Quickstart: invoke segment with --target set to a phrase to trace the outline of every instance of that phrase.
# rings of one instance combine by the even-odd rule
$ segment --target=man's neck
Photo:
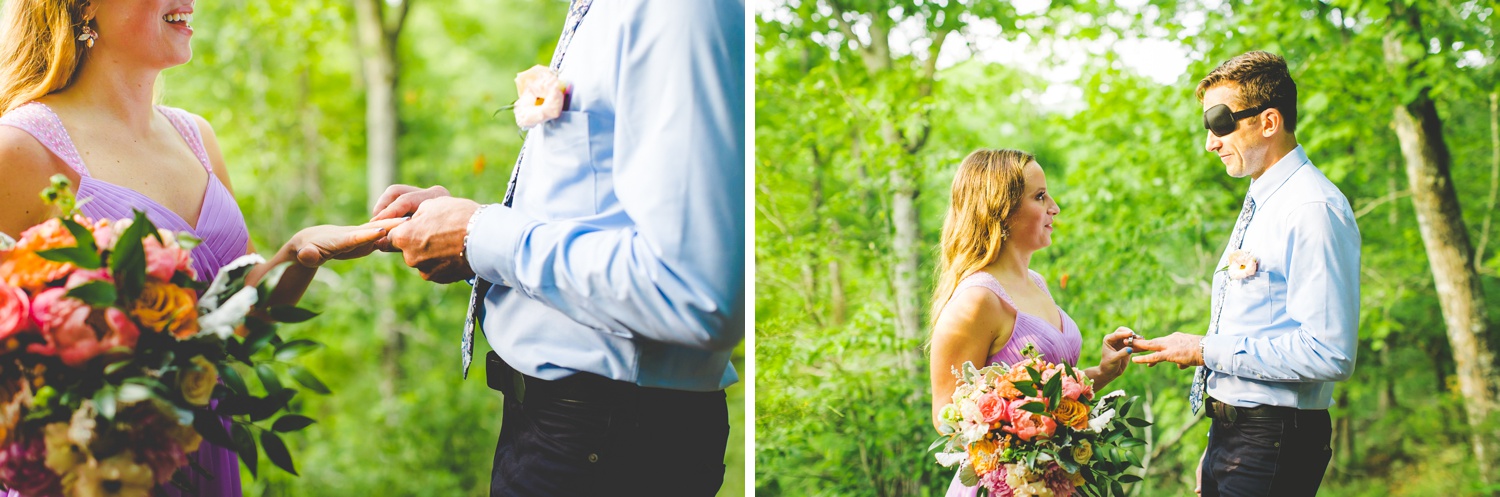
[[[1266,166],[1258,172],[1252,175],[1252,180],[1257,180],[1268,171],[1299,146],[1294,136],[1288,134],[1282,136],[1278,139],[1271,141],[1268,146],[1265,158]]]

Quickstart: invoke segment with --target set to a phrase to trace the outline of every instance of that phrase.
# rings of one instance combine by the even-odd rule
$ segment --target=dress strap
[[[59,117],[45,104],[33,101],[23,105],[0,116],[0,125],[15,127],[28,133],[56,156],[62,160],[74,171],[82,177],[91,177],[69,135]]]
[[[970,287],[982,287],[990,290],[994,293],[1004,302],[1012,308],[1016,308],[1014,301],[1005,291],[997,279],[985,271],[977,271],[962,279],[954,291],[954,295],[963,290]]]
[[[1032,279],[1050,298],[1051,296],[1050,291],[1048,287],[1045,282],[1045,279],[1037,272],[1033,270],[1028,270]]]
[[[157,105],[157,109],[165,115],[173,125],[176,130],[183,138],[196,157],[209,173],[213,175],[213,166],[207,154],[201,131],[193,114],[178,108]]]

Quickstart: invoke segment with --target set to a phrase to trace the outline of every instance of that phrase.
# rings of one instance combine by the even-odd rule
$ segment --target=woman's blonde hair
[[[1009,234],[1005,222],[1020,204],[1025,188],[1024,168],[1036,158],[1033,154],[1015,150],[996,150],[982,149],[971,153],[962,162],[952,182],[950,205],[944,221],[941,238],[941,262],[938,268],[938,283],[934,289],[929,318],[933,325],[962,278],[989,265],[996,260]]]
[[[4,0],[4,9],[0,16],[0,115],[24,104],[65,88],[72,83],[85,56],[84,42],[77,39],[84,23],[83,16],[88,0]]]

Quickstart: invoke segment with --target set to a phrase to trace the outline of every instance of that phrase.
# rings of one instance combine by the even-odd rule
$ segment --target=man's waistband
[[[628,403],[645,402],[660,404],[676,404],[698,402],[713,402],[724,403],[724,391],[698,392],[645,387],[631,383],[607,378],[595,374],[582,372],[557,380],[544,380],[527,375],[514,369],[494,352],[486,353],[486,373],[488,386],[523,404],[529,400],[546,399],[591,402]]]
[[[1207,413],[1208,417],[1233,423],[1239,420],[1255,419],[1276,420],[1296,420],[1300,416],[1318,414],[1327,415],[1327,410],[1320,410],[1300,409],[1282,406],[1235,407],[1211,397],[1207,401]]]

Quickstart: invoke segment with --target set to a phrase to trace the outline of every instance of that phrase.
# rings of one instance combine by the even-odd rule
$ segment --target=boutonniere
[[[524,129],[529,129],[539,124],[559,117],[563,109],[568,87],[566,83],[559,79],[557,74],[546,66],[537,65],[517,75],[515,82],[520,99],[513,105],[517,124]]]
[[[1258,273],[1258,259],[1248,251],[1243,249],[1231,252],[1228,257],[1228,265],[1220,268],[1219,271],[1226,271],[1229,278],[1233,280],[1241,280],[1252,277]]]

